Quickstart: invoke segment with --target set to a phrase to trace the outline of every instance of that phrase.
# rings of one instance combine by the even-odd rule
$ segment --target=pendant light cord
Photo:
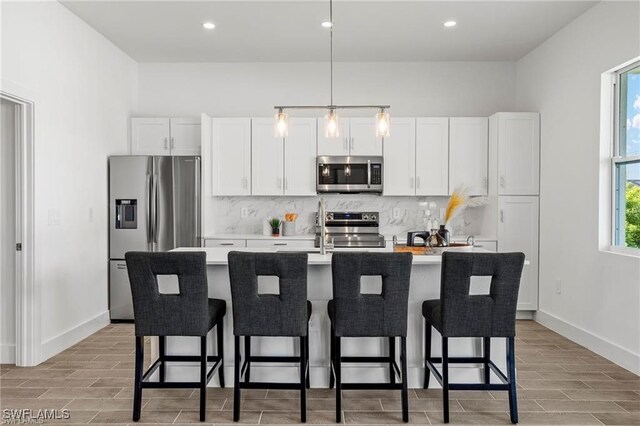
[[[331,24],[330,31],[330,105],[334,106],[333,105],[333,28],[334,24],[333,19],[333,9],[332,4],[333,0],[330,0],[330,20]]]

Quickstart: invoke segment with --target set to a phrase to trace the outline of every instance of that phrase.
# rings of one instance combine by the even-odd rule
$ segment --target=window
[[[640,248],[640,61],[617,72],[616,93],[616,118],[617,127],[613,161],[614,203],[613,207],[614,227],[614,245],[623,247]]]

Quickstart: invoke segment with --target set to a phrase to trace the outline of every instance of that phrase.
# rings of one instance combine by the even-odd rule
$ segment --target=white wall
[[[2,78],[27,89],[35,95],[35,278],[42,291],[42,336],[46,358],[105,324],[108,319],[107,308],[107,240],[107,155],[127,152],[128,118],[136,108],[137,65],[134,61],[57,2],[2,2]]]
[[[143,115],[196,116],[203,112],[209,115],[226,117],[241,116],[268,117],[274,115],[273,104],[315,104],[324,105],[329,103],[329,63],[239,63],[163,64],[139,63],[138,114]],[[423,63],[336,63],[334,69],[334,102],[338,104],[391,104],[391,116],[488,116],[498,111],[510,111],[515,107],[515,64],[511,62],[427,62]],[[322,115],[322,111],[290,111],[291,115]],[[373,111],[357,111],[354,115],[373,115]]]
[[[15,133],[15,104],[2,98],[0,102],[0,240],[0,363],[15,363],[15,340],[16,336],[15,307],[15,252],[14,248],[15,238]]]
[[[517,63],[518,109],[540,111],[541,117],[540,288],[539,293],[540,309],[539,320],[631,370],[640,373],[640,259],[601,251],[598,244],[599,211],[599,134],[601,73],[640,55],[639,2],[602,2],[579,17]],[[561,294],[555,293],[557,279],[561,280]]]

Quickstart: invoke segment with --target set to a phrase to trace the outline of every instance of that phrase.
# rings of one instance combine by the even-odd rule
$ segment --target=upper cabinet
[[[201,123],[199,118],[136,118],[131,118],[131,153],[135,155],[200,155],[201,137],[200,131]]]
[[[215,196],[239,196],[251,194],[251,118],[213,118],[212,123],[212,148],[211,152],[212,158],[211,164],[212,188],[211,193]]]
[[[392,120],[392,130],[389,136],[384,139],[384,195],[415,195],[416,191],[416,164],[417,164],[415,152],[416,148],[416,120],[413,118],[396,118]]]
[[[444,196],[448,195],[449,185],[449,119],[445,117],[438,117],[436,118],[418,118],[416,122],[416,149],[415,153],[416,185],[416,195],[437,196]]]
[[[497,137],[498,195],[539,195],[540,132],[539,113],[498,113],[491,117],[491,129],[498,134],[491,137]]]
[[[316,195],[315,178],[316,127],[316,118],[293,118],[289,120],[288,136],[284,138],[279,138],[274,135],[274,124],[272,118],[252,119],[252,162],[252,195],[289,195],[293,196],[302,195]]]
[[[487,195],[488,191],[488,118],[466,117],[464,118],[449,118],[449,193],[452,193],[455,188],[461,185],[468,189],[468,195]]]
[[[354,156],[367,155],[372,155],[381,156],[383,151],[382,146],[382,137],[376,137],[375,130],[375,118],[341,118],[339,121],[339,138],[326,138],[324,129],[325,127],[325,118],[319,118],[317,128],[317,155],[340,156],[350,155]]]

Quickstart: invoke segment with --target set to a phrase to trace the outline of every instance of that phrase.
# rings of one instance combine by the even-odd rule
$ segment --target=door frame
[[[16,243],[22,243],[22,250],[16,252],[16,366],[33,366],[39,364],[42,358],[41,319],[41,289],[35,278],[35,254],[34,165],[36,96],[33,92],[9,81],[2,79],[0,86],[0,97],[18,105],[20,114],[16,114],[15,178],[16,182]]]

